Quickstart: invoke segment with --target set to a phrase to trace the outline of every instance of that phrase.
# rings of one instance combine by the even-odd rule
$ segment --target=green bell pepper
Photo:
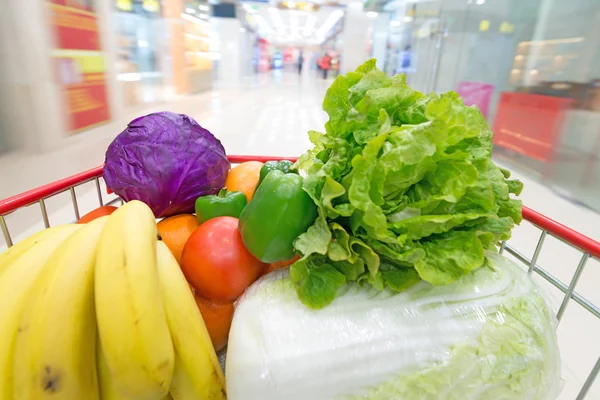
[[[284,173],[293,173],[297,174],[297,171],[290,171],[290,168],[295,164],[288,160],[283,160],[281,161],[269,161],[264,164],[261,169],[260,172],[259,182],[257,186],[259,186],[267,175],[272,171],[276,170],[281,171]]]
[[[242,192],[237,191],[229,192],[225,189],[221,189],[217,195],[209,195],[200,197],[196,200],[195,209],[199,224],[206,222],[207,220],[221,216],[229,216],[238,218],[247,203],[246,195]]]
[[[314,202],[302,188],[303,178],[296,174],[290,173],[286,174],[278,170],[274,170],[269,173],[254,194],[252,200],[242,212],[239,219],[239,228],[244,244],[250,253],[262,262],[269,263],[291,259],[295,255],[293,245],[294,240],[312,225],[317,216],[317,208]]]

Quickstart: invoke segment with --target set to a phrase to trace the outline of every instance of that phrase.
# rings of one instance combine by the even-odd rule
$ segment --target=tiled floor
[[[161,110],[168,110],[188,114],[214,133],[222,142],[229,154],[297,156],[310,146],[306,133],[310,129],[321,130],[327,116],[321,110],[321,101],[329,82],[288,74],[277,76],[264,76],[246,82],[238,88],[227,88],[184,98],[175,102],[146,109],[143,113]],[[0,158],[0,199],[101,164],[108,144],[139,112],[119,121],[115,121],[71,138],[67,147],[44,154],[12,154]],[[600,322],[579,305],[571,301],[558,330],[559,341],[563,358],[563,377],[566,383],[560,400],[572,400],[596,361],[600,355]],[[600,239],[600,215],[567,201],[540,184],[515,171],[515,175],[524,180],[525,188],[522,197],[525,204],[595,239]],[[557,240],[549,237],[537,263],[568,284],[581,256]],[[16,240],[42,228],[39,207],[35,205],[7,217],[7,221]],[[576,290],[596,304],[600,305],[600,263],[594,260],[588,263]],[[68,222],[74,219],[69,192],[48,201],[51,224]],[[514,232],[511,242],[519,251],[529,256],[533,253],[539,233],[526,222]],[[90,183],[76,190],[82,214],[98,206],[94,184]],[[540,278],[540,282],[554,298],[555,308],[560,302],[560,293]],[[600,378],[587,398],[600,400]]]

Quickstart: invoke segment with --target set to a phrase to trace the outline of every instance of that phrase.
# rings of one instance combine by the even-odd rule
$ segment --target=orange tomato
[[[229,302],[221,302],[207,298],[197,293],[195,295],[195,299],[203,318],[213,345],[217,352],[226,346],[231,325],[234,311],[233,303]]]
[[[235,301],[261,274],[265,265],[249,253],[242,241],[241,235],[238,229],[238,219],[231,217],[217,217],[203,223],[192,234],[184,246],[181,261],[181,268],[188,281],[198,293],[209,298],[226,302]]]
[[[85,224],[100,217],[110,215],[118,208],[113,206],[104,206],[96,209],[86,214],[77,221],[78,224]]]
[[[167,246],[175,257],[178,263],[181,263],[181,256],[185,244],[191,235],[198,227],[198,222],[196,216],[189,214],[180,214],[165,218],[157,224],[157,228],[162,240]]]
[[[296,261],[300,259],[300,255],[297,255],[292,258],[288,260],[280,261],[268,264],[263,273],[263,275],[265,275],[269,273],[278,269],[282,269],[288,267]]]
[[[242,191],[246,196],[249,203],[252,198],[253,194],[260,178],[260,170],[264,164],[257,161],[250,161],[237,165],[230,170],[226,179],[225,185],[228,191]]]

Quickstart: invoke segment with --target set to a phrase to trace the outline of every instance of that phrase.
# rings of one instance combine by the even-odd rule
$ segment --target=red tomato
[[[231,217],[219,217],[207,221],[198,227],[192,234],[184,246],[181,259],[181,268],[188,281],[198,293],[211,299],[229,302],[235,301],[261,274],[265,265],[249,253],[243,244],[241,236],[238,230],[238,219]]]
[[[84,224],[89,222],[100,217],[109,215],[113,213],[117,208],[118,207],[110,206],[104,206],[96,209],[86,214],[76,223],[80,224]]]

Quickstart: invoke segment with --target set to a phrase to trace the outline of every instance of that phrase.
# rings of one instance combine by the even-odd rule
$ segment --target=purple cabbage
[[[194,120],[186,115],[167,112],[161,112],[140,117],[130,122],[125,130],[119,134],[109,146],[106,155],[103,176],[108,187],[126,201],[139,200],[147,204],[153,211],[157,218],[183,213],[190,213],[194,211],[195,200],[200,196],[217,193],[224,185],[230,165],[221,142]]]

